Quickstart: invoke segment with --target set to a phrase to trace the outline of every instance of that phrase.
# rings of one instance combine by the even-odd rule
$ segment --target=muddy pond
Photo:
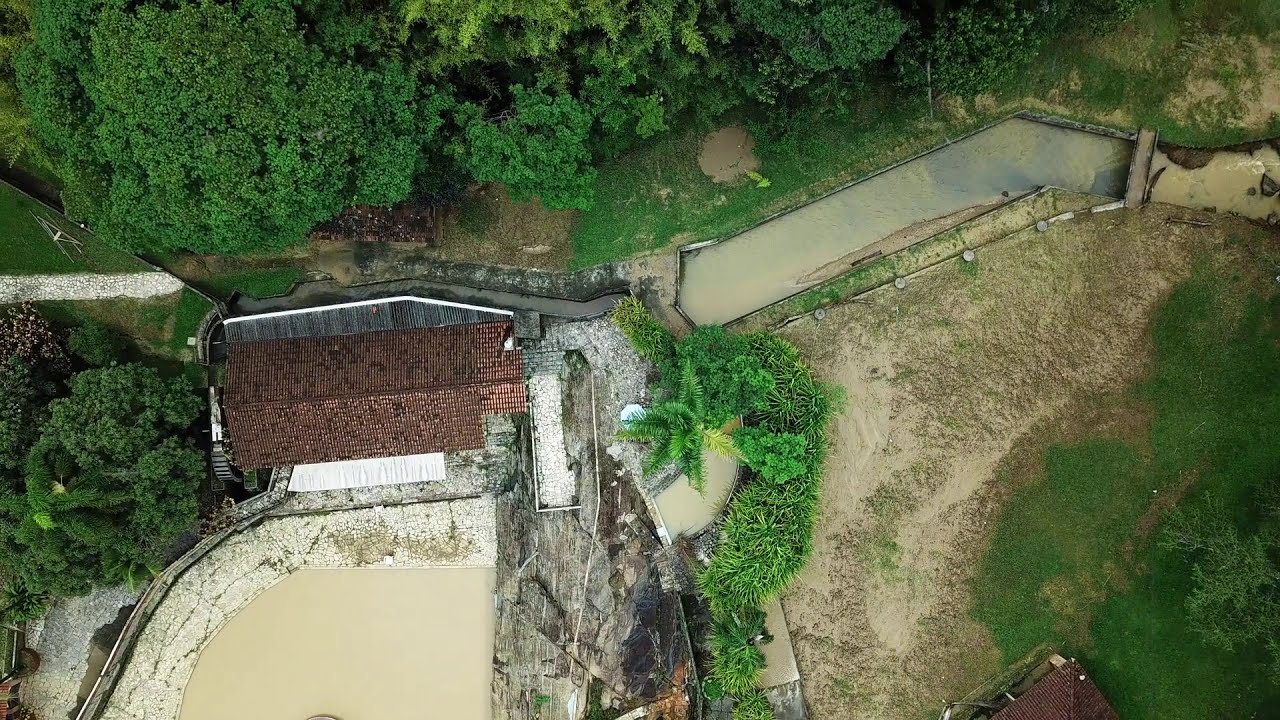
[[[492,717],[491,702],[495,571],[490,568],[376,569],[301,569],[264,592],[233,617],[202,651],[183,698],[180,720],[302,720],[320,714],[346,720],[406,720],[432,717],[483,720]]]
[[[736,461],[704,450],[705,485],[702,494],[690,486],[686,477],[680,476],[669,486],[655,497],[655,503],[664,527],[672,540],[681,535],[692,536],[706,528],[720,516],[733,489],[738,467]]]
[[[1114,198],[1123,196],[1133,144],[1130,140],[1015,117],[889,169],[722,242],[684,254],[679,305],[698,324],[728,322],[840,274],[878,250],[886,255],[1037,187],[1047,185]]]

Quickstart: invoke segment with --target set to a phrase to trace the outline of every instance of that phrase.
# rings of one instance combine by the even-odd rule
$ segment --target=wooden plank
[[[1125,207],[1132,208],[1140,207],[1145,203],[1147,185],[1158,135],[1153,129],[1140,129],[1134,148],[1134,154],[1131,162],[1125,197]]]

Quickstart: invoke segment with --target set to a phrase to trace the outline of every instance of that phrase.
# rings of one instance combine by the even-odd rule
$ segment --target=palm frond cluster
[[[758,681],[765,662],[759,647],[765,615],[759,608],[780,592],[803,567],[810,555],[827,446],[826,423],[841,401],[840,392],[815,378],[793,344],[763,331],[734,336],[720,328],[701,328],[672,347],[676,362],[663,368],[669,376],[675,367],[678,376],[664,378],[667,395],[630,424],[621,436],[651,443],[643,468],[648,474],[674,463],[700,491],[704,485],[703,450],[711,450],[745,461],[756,476],[734,498],[727,511],[715,553],[697,581],[715,620],[708,639],[714,685],[736,698],[734,720],[763,720],[773,716]],[[654,321],[637,301],[630,303],[623,315],[632,328]],[[716,427],[726,410],[744,420],[746,427],[730,435]],[[703,381],[711,382],[715,403],[708,403]],[[708,421],[708,404],[716,404],[715,416]]]
[[[705,463],[703,457],[704,448],[730,458],[739,456],[730,436],[721,429],[707,426],[705,420],[705,403],[703,390],[691,363],[686,362],[681,365],[681,373],[673,396],[648,408],[643,415],[631,421],[620,434],[622,438],[650,442],[650,448],[643,464],[645,474],[654,474],[669,464],[675,464],[687,478],[690,485],[701,493],[705,488]]]

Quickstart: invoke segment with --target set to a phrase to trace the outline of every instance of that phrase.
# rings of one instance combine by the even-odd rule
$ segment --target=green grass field
[[[59,301],[38,303],[39,311],[52,321],[65,327],[75,327],[90,319],[101,322],[129,339],[129,359],[155,364],[166,364],[178,369],[179,364],[194,361],[194,351],[187,343],[187,338],[195,336],[201,321],[211,308],[210,304],[199,295],[185,288],[182,292],[156,298],[142,299],[123,298],[89,301]]]
[[[304,272],[299,268],[286,266],[245,270],[231,274],[215,276],[196,283],[215,297],[226,298],[237,291],[259,299],[287,294],[304,276]]]
[[[1151,407],[1150,432],[1140,439],[1098,436],[1073,445],[1050,445],[1044,452],[1044,475],[1032,478],[1004,477],[1018,489],[1000,512],[989,549],[976,579],[972,615],[988,626],[1007,663],[1046,641],[1083,660],[1122,718],[1259,718],[1280,699],[1280,688],[1269,679],[1262,648],[1250,648],[1234,654],[1207,647],[1187,626],[1184,604],[1189,587],[1189,567],[1182,557],[1157,545],[1160,494],[1194,482],[1183,503],[1197,503],[1212,495],[1247,518],[1249,488],[1280,471],[1280,298],[1273,289],[1204,261],[1162,306],[1153,324],[1155,363],[1151,377],[1133,391],[1137,400]]]
[[[0,184],[0,274],[27,275],[31,274],[89,272],[137,272],[149,269],[131,256],[108,247],[91,234],[80,232],[73,224],[22,195],[7,185]],[[82,254],[69,246],[66,254],[60,251],[31,213],[52,220],[63,230],[82,242]]]

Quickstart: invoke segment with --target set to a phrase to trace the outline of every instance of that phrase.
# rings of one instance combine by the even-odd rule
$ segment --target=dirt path
[[[1013,443],[1081,399],[1126,388],[1146,371],[1148,350],[1147,325],[1152,310],[1199,253],[1221,247],[1229,233],[1256,231],[1236,220],[1209,216],[1211,228],[1165,224],[1166,215],[1192,213],[1157,205],[1138,212],[1112,212],[1057,225],[1045,233],[1028,230],[983,248],[975,267],[949,262],[912,277],[907,291],[886,287],[832,310],[821,324],[807,318],[784,331],[810,358],[820,375],[844,387],[848,408],[836,422],[813,559],[783,599],[814,720],[935,717],[945,700],[955,700],[1000,668],[999,655],[985,629],[968,618],[968,581],[1003,483],[1017,478],[994,479]]]

